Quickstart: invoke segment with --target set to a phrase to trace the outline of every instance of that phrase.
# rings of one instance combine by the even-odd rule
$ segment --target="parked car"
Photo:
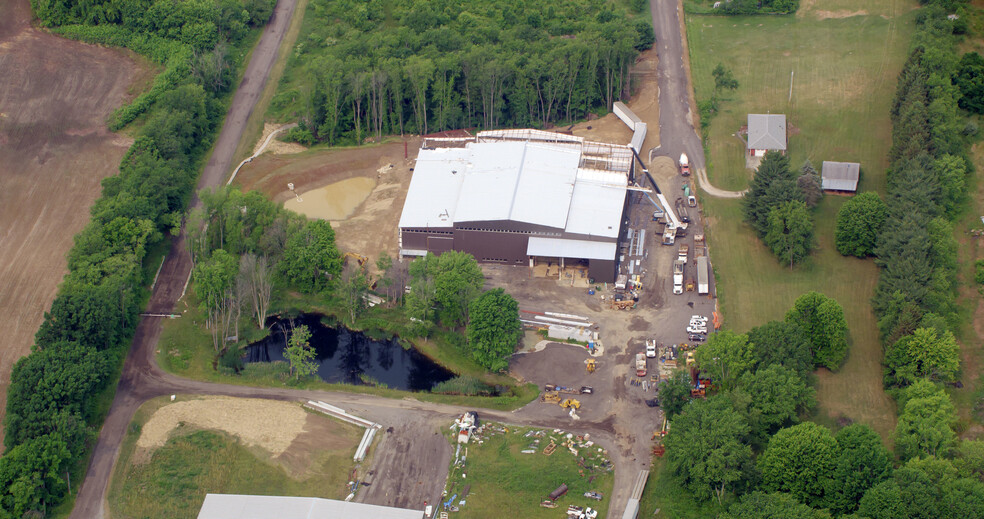
[[[704,335],[691,333],[690,335],[689,333],[689,340],[693,342],[702,342],[705,340]]]
[[[689,334],[706,334],[708,329],[704,328],[700,328],[691,326],[687,328],[688,335]]]
[[[646,356],[649,358],[655,358],[657,355],[656,341],[647,341],[646,350]]]
[[[649,399],[645,400],[646,405],[649,407],[656,407],[660,404],[659,403],[658,399],[654,398],[653,399]]]
[[[584,497],[600,501],[603,499],[603,494],[598,492],[592,491],[588,491],[590,492],[585,492],[583,495]]]

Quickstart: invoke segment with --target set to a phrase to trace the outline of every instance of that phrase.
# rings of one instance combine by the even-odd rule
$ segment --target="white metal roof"
[[[627,188],[627,177],[620,174],[596,170],[580,169],[570,205],[570,211],[567,217],[566,231],[572,233],[611,238],[618,237]]]
[[[455,223],[497,221],[515,221],[594,236],[617,237],[627,188],[627,176],[625,172],[599,170],[581,166],[581,162],[602,165],[593,155],[590,160],[582,160],[582,146],[542,141],[503,140],[471,142],[462,148],[420,149],[400,221],[401,228],[426,227],[450,228]],[[631,153],[626,149],[612,147],[613,152]],[[621,165],[613,155],[612,160]]]
[[[784,114],[748,114],[747,123],[747,149],[766,150],[787,150],[786,118]]]
[[[860,164],[844,162],[824,161],[822,165],[821,179],[822,181],[822,189],[826,190],[849,191],[856,191],[860,173]]]
[[[411,180],[399,225],[403,228],[412,227],[452,227],[460,190],[465,177],[464,173],[469,160],[470,154],[467,148],[439,148],[437,149],[421,149],[418,155],[414,173]]]
[[[530,236],[528,243],[527,255],[532,256],[611,260],[615,259],[617,243],[613,242],[597,242],[582,240],[576,240]]]
[[[197,519],[334,519],[343,517],[347,519],[422,519],[424,515],[423,511],[389,507],[327,499],[300,497],[213,494],[207,494]]]

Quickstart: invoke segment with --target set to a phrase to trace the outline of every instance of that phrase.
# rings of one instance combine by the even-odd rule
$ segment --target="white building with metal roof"
[[[207,494],[197,519],[336,519],[340,518],[353,519],[424,519],[424,511],[398,508],[327,499],[304,497],[215,494]]]
[[[455,139],[427,139],[419,153],[400,220],[400,248],[402,256],[414,256],[456,250],[472,253],[479,261],[526,265],[537,257],[587,262],[591,277],[603,282],[615,279],[616,243],[621,232],[633,156],[630,147],[585,141],[579,137],[536,130],[498,130],[479,133],[475,138]]]
[[[826,191],[856,192],[860,176],[860,163],[825,161],[822,164],[821,177],[822,189]]]

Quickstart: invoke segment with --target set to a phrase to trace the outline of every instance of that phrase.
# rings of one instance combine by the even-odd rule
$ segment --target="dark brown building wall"
[[[428,247],[428,237],[441,237],[450,239],[454,236],[451,228],[445,229],[401,229],[402,247],[405,249],[430,250]]]
[[[495,261],[513,264],[528,264],[527,250],[529,235],[520,233],[509,233],[456,229],[454,235],[454,249],[472,254],[479,261]]]
[[[592,278],[598,282],[614,282],[616,274],[616,264],[615,260],[593,260],[595,259],[589,261],[589,277]]]

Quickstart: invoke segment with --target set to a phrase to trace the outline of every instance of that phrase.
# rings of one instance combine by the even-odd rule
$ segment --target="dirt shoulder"
[[[0,351],[0,423],[4,418],[11,366],[30,351],[35,333],[66,271],[66,255],[73,243],[73,237],[88,221],[90,205],[99,197],[101,180],[114,174],[131,141],[108,131],[105,122],[112,110],[126,102],[131,86],[145,74],[144,66],[133,61],[126,52],[63,39],[33,28],[28,0],[0,0],[0,111],[0,310],[7,319],[6,339]]]

